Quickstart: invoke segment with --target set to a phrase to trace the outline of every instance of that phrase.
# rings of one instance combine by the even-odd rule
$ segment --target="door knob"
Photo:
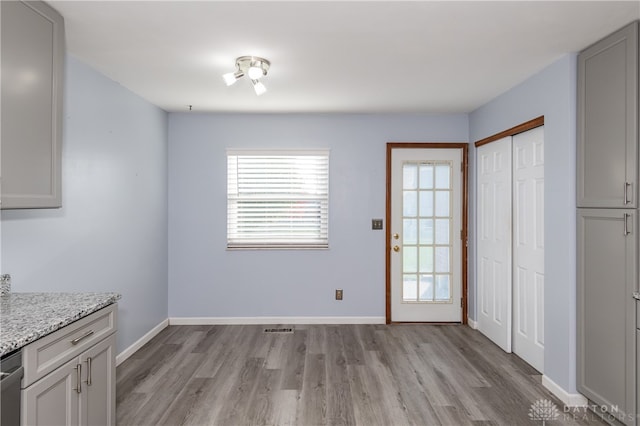
[[[395,252],[399,252],[400,248],[398,245],[395,245],[393,248],[393,249]]]

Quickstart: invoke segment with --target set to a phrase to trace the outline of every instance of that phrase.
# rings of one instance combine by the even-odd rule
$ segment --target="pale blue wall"
[[[545,374],[569,392],[575,390],[575,100],[576,73],[575,56],[569,54],[515,88],[468,115],[258,115],[173,113],[168,115],[75,59],[68,58],[65,97],[65,128],[63,158],[63,209],[2,212],[2,271],[13,274],[15,291],[121,291],[118,353],[169,316],[384,316],[384,232],[370,230],[370,218],[383,218],[385,213],[385,143],[391,141],[472,142],[541,115],[545,115],[546,175],[545,197],[546,283],[545,306]],[[331,148],[330,250],[304,251],[226,251],[226,178],[225,148]],[[470,241],[470,316],[475,319],[474,241]],[[475,220],[474,149],[470,150],[471,227]],[[333,300],[335,287],[346,290],[343,302]]]
[[[122,351],[167,317],[167,114],[70,56],[66,63],[66,74],[62,176],[63,208],[50,210],[15,210],[2,212],[2,273],[12,273],[14,291],[36,291],[121,292],[123,297],[119,304],[118,352]]]
[[[385,217],[385,165],[386,143],[394,141],[466,142],[469,134],[467,115],[256,115],[171,113],[169,120],[169,316],[174,317],[340,316],[385,316],[385,231],[371,231],[371,219]],[[330,250],[271,251],[226,251],[226,148],[330,148]],[[344,288],[344,301],[334,301],[335,288]]]
[[[576,370],[576,225],[575,215],[576,181],[575,175],[576,165],[576,55],[565,56],[516,87],[471,113],[469,118],[470,142],[474,142],[544,114],[545,162],[545,234],[545,358],[545,375],[569,392],[575,392]],[[471,173],[471,223],[475,225],[475,166]],[[474,278],[470,300],[470,316],[476,319],[475,277]],[[475,241],[470,241],[470,260],[475,260]],[[473,148],[471,164],[475,165],[475,152]],[[471,270],[475,269],[475,264],[470,264]]]

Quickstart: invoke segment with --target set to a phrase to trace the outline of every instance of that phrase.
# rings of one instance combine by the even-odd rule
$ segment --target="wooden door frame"
[[[508,136],[513,136],[544,125],[544,115],[535,118],[493,135],[475,142],[474,144],[476,148],[501,139]]]
[[[386,324],[394,323],[391,319],[391,206],[391,154],[394,149],[462,149],[462,212],[461,225],[462,229],[461,236],[462,241],[461,252],[462,257],[461,261],[462,309],[462,315],[461,324],[467,324],[468,298],[467,299],[468,261],[468,160],[468,154],[469,148],[468,143],[460,142],[451,143],[407,142],[387,142],[386,165],[386,224],[385,235],[386,239],[385,246],[386,254],[385,258],[386,278]]]

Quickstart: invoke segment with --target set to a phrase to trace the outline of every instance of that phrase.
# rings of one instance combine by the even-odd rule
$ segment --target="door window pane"
[[[436,185],[436,188],[441,189],[450,189],[450,184],[451,164],[438,164],[435,169],[435,173],[436,177],[435,181]]]
[[[432,164],[421,164],[419,170],[420,186],[419,184],[420,189],[433,189],[433,182],[434,178],[433,176],[434,172],[434,168]]]
[[[450,234],[449,229],[450,219],[435,219],[436,227],[436,236],[435,240],[436,244],[449,244]]]
[[[418,180],[417,168],[417,164],[403,164],[403,189],[416,189]]]
[[[413,217],[417,216],[417,191],[403,191],[403,216],[409,216]]]
[[[419,207],[420,217],[428,217],[433,216],[433,191],[419,191],[419,203],[420,203]]]
[[[403,219],[403,244],[417,244],[418,240],[418,236],[417,225],[418,219]]]
[[[419,272],[433,272],[433,247],[426,246],[428,247],[419,247]]]
[[[419,289],[420,301],[434,301],[433,294],[433,275],[421,275],[420,278]]]
[[[423,219],[421,218],[419,223],[420,227],[419,233],[420,243],[421,245],[426,244],[433,244],[434,234],[434,230],[433,219]]]
[[[403,301],[417,301],[417,279],[416,275],[410,274],[412,275],[403,275]]]
[[[410,272],[417,272],[417,252],[418,248],[414,246],[404,246],[403,265],[403,272],[407,273]]]
[[[436,194],[436,210],[435,208],[436,214],[434,215],[441,217],[450,217],[450,195],[449,191],[437,191]]]
[[[435,299],[438,301],[445,301],[451,299],[450,275],[437,275],[436,278]]]
[[[450,272],[450,255],[449,257],[450,247],[436,247],[435,252],[436,256],[436,272]]]

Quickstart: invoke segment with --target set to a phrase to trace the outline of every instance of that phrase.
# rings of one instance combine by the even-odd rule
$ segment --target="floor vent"
[[[264,328],[264,333],[272,333],[287,334],[291,334],[293,333],[293,329],[291,328],[266,328],[265,330]]]

